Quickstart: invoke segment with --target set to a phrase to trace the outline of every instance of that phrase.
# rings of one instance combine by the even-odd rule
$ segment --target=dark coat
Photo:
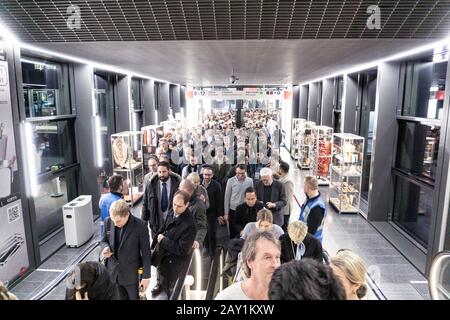
[[[187,208],[186,211],[177,218],[174,218],[172,209],[170,210],[162,233],[165,237],[159,244],[159,250],[163,250],[163,257],[160,264],[160,269],[164,276],[168,278],[172,281],[176,280],[178,273],[191,252],[196,235],[196,225],[193,214]],[[156,244],[157,235],[154,240]]]
[[[141,219],[149,222],[150,228],[152,232],[152,235],[155,235],[162,227],[164,223],[163,215],[161,211],[161,199],[160,180],[158,176],[153,177],[146,186],[143,199],[143,203],[142,210]],[[171,182],[170,190],[169,203],[169,211],[172,207],[172,203],[174,194],[178,189],[180,182],[179,177],[171,175],[169,178]]]
[[[271,209],[273,216],[273,223],[282,226],[284,222],[284,218],[281,209],[286,206],[287,202],[285,189],[283,184],[277,180],[273,180],[271,194],[270,202],[277,204],[275,208]],[[264,185],[260,180],[255,184],[255,188],[258,200],[263,201],[264,197]]]
[[[244,201],[244,203],[239,205],[236,209],[234,219],[235,219],[234,223],[234,227],[237,234],[239,235],[241,231],[245,228],[246,224],[250,222],[256,222],[256,213],[263,208],[264,208],[264,204],[260,201],[257,200],[254,207],[255,208],[254,213],[254,215],[249,213],[250,209]]]
[[[322,246],[319,240],[317,240],[314,236],[309,233],[308,232],[303,242],[305,246],[305,252],[302,258],[311,258],[316,260],[323,263],[323,253]],[[280,237],[281,249],[281,255],[280,259],[282,263],[288,262],[294,259],[297,249],[297,245],[292,241],[287,233],[286,233]]]
[[[101,264],[97,262],[87,262],[94,265],[95,271],[94,282],[87,287],[86,290],[88,294],[88,300],[120,300],[120,295],[118,287],[116,283],[112,279],[106,267]],[[75,300],[75,295],[76,291],[73,289],[66,289],[66,300]]]
[[[150,245],[148,229],[146,223],[130,214],[127,226],[122,236],[122,240],[118,248],[115,242],[115,234],[117,229],[108,217],[105,221],[105,227],[101,242],[102,251],[106,246],[115,254],[107,259],[107,267],[111,274],[113,280],[123,286],[131,285],[138,283],[138,274],[137,272],[140,267],[144,268],[143,278],[146,279],[150,278],[150,256]]]
[[[209,202],[209,207],[206,212],[207,216],[214,216],[216,217],[223,216],[223,203],[224,197],[220,183],[214,180],[211,180],[211,181],[207,188],[206,189],[208,194]]]
[[[208,224],[207,225],[206,207],[205,203],[204,203],[195,192],[189,201],[189,210],[193,215],[196,227],[196,234],[195,241],[199,242],[199,244],[202,244],[206,236],[207,232],[207,228]]]

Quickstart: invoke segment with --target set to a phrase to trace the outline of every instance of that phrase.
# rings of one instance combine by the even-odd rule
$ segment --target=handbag
[[[163,259],[165,250],[162,248],[160,248],[160,244],[158,243],[157,243],[151,253],[151,265],[155,267],[158,267]]]

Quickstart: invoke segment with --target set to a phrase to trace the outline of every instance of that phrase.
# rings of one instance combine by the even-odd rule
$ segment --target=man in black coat
[[[169,299],[175,283],[183,266],[187,263],[191,252],[196,235],[196,227],[193,215],[188,208],[190,195],[183,191],[177,191],[174,196],[172,209],[167,218],[164,227],[156,237],[152,245],[157,243],[159,246],[158,250],[163,250],[158,254],[162,254],[162,259],[158,267],[158,270],[161,276],[160,283],[158,287],[152,290],[152,294],[159,294],[162,290],[166,291]]]
[[[107,267],[111,275],[113,281],[119,285],[123,295],[126,291],[129,300],[139,300],[139,285],[146,289],[150,280],[150,246],[147,226],[145,222],[131,215],[129,207],[125,200],[121,199],[112,204],[110,210],[110,216],[105,221],[105,227],[101,242],[102,256],[107,259]],[[144,269],[143,280],[138,284],[138,270],[142,266]]]
[[[145,189],[143,201],[141,220],[148,221],[152,234],[152,238],[162,227],[169,211],[172,206],[172,202],[173,196],[178,189],[180,181],[178,177],[170,174],[170,164],[167,162],[159,162],[158,167],[158,176],[151,179]]]
[[[221,216],[223,220],[223,202],[224,198],[222,190],[220,183],[212,179],[214,174],[212,167],[208,165],[203,165],[203,179],[202,184],[206,189],[208,194],[210,206],[206,211],[208,228],[207,232],[207,236],[204,243],[209,255],[213,257],[215,253],[216,243],[216,238],[217,224]]]
[[[260,178],[261,180],[256,183],[255,187],[257,195],[258,200],[262,201],[267,209],[271,210],[273,217],[273,223],[282,226],[284,222],[284,218],[281,209],[285,207],[287,203],[285,190],[284,185],[280,182],[273,179],[273,171],[269,168],[262,168],[260,172]]]
[[[66,300],[121,300],[117,283],[113,282],[110,274],[105,266],[98,262],[90,261],[77,264],[67,277],[66,282]]]
[[[241,236],[242,232],[248,222],[256,222],[257,212],[263,208],[264,208],[263,202],[257,200],[256,192],[253,187],[250,187],[245,190],[245,202],[240,205],[236,208],[234,225],[233,226],[237,235]]]

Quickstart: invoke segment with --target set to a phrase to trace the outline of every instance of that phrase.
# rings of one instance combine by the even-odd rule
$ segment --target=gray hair
[[[280,242],[276,238],[271,232],[265,231],[257,232],[248,237],[245,242],[242,251],[242,268],[245,275],[248,279],[251,275],[251,270],[248,265],[247,262],[255,260],[257,252],[256,251],[256,244],[259,239],[264,239],[273,243],[281,250]]]
[[[265,167],[260,170],[260,175],[261,177],[266,176],[272,176],[273,174],[273,173],[272,169],[268,168],[269,167]]]

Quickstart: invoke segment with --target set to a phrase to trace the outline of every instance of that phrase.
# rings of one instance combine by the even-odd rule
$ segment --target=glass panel
[[[322,94],[322,82],[318,82],[317,87],[317,106],[316,104],[317,112],[316,110],[317,119],[316,117],[317,121],[316,122],[321,124],[321,112]]]
[[[27,118],[32,117],[54,116],[71,114],[69,94],[69,89],[68,66],[64,64],[51,63],[37,60],[36,61],[23,58],[21,62],[22,68],[23,88],[25,109]]]
[[[341,131],[341,112],[336,112],[335,110],[334,115],[333,124],[333,128],[335,133],[340,133]]]
[[[342,110],[342,106],[343,90],[343,79],[344,78],[340,77],[336,79],[337,83],[336,92],[336,96],[335,109],[338,110]]]
[[[428,178],[434,181],[436,173],[438,152],[440,131],[440,127],[413,122],[398,120],[399,124],[399,130],[397,152],[396,167],[418,176]]]
[[[427,249],[433,203],[433,189],[419,186],[400,176],[396,176],[395,198],[394,206],[393,221],[409,234],[424,247]]]
[[[445,91],[445,86],[447,70],[447,61],[433,62],[432,57],[427,61],[406,62],[405,89],[404,94],[402,115],[434,119],[442,119]]]
[[[361,192],[361,197],[366,200],[368,200],[368,196],[372,154],[373,134],[373,130],[375,115],[375,104],[377,80],[377,71],[364,74],[362,90],[362,96],[361,113],[359,135],[364,137],[366,142],[364,153],[364,159]]]
[[[38,236],[39,242],[47,236],[54,231],[63,226],[63,220],[62,207],[77,196],[76,185],[76,172],[74,171],[61,177],[46,181],[38,186],[38,195],[34,199],[34,204],[36,219]]]
[[[112,165],[110,135],[115,132],[115,123],[114,100],[114,75],[99,72],[94,74],[95,97],[98,113],[100,117],[101,138],[103,149],[103,164],[102,168],[104,172],[100,174],[104,176],[112,174]]]
[[[141,87],[141,80],[137,79],[132,79],[131,82],[131,86],[132,106],[133,109],[142,109]]]
[[[156,82],[154,82],[154,104],[155,110],[159,110],[160,103],[159,99],[160,100],[159,94],[160,92],[160,83]]]
[[[33,140],[35,147],[35,157],[37,173],[41,173],[49,171],[53,169],[57,170],[65,166],[76,163],[75,138],[74,130],[72,121],[66,120],[67,121],[49,122],[40,122],[32,123],[33,133],[34,133]]]

